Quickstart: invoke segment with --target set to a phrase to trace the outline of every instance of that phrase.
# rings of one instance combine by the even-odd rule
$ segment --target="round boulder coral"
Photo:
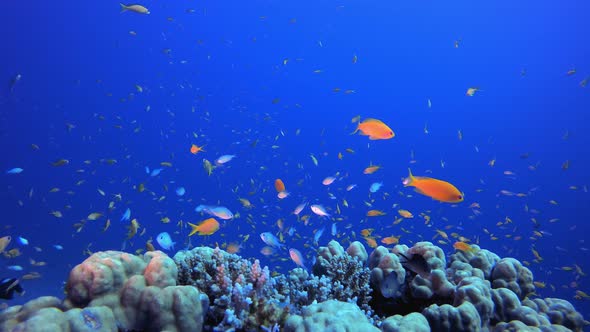
[[[470,302],[465,302],[457,307],[446,304],[441,306],[434,304],[423,310],[422,314],[426,317],[433,332],[466,332],[481,331],[481,321],[478,313],[475,307]]]
[[[429,332],[431,331],[428,321],[422,314],[418,313],[411,313],[405,316],[399,315],[391,316],[384,320],[381,327],[383,332]]]
[[[494,267],[491,274],[491,282],[493,288],[507,288],[514,292],[522,301],[528,294],[534,293],[535,289],[533,282],[533,274],[529,269],[525,267],[517,260],[513,258],[503,258]]]
[[[332,300],[310,305],[304,308],[301,315],[292,315],[288,318],[284,327],[284,332],[297,332],[338,331],[355,332],[359,331],[370,332],[378,332],[380,330],[372,325],[356,305],[349,303]]]
[[[369,260],[369,267],[371,270],[371,275],[370,279],[372,288],[381,293],[382,297],[389,298],[398,297],[401,288],[405,280],[406,273],[399,260],[398,256],[389,252],[387,248],[379,246],[371,253]]]

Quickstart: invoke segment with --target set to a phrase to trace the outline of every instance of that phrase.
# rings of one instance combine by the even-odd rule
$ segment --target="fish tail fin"
[[[415,178],[412,173],[410,168],[408,168],[409,173],[408,177],[403,180],[403,184],[405,187],[409,186],[413,185],[412,184],[415,180]]]
[[[121,11],[121,13],[127,11],[128,9],[128,7],[122,3],[120,3],[121,9],[120,13]]]

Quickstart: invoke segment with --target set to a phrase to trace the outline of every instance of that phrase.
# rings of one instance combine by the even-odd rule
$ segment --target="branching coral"
[[[473,251],[453,253],[447,263],[443,250],[429,242],[420,242],[411,247],[397,245],[390,251],[384,247],[377,247],[369,257],[362,243],[354,242],[345,250],[338,242],[332,241],[325,247],[321,247],[312,274],[301,268],[292,269],[288,275],[274,275],[257,260],[248,260],[221,250],[203,247],[177,253],[173,260],[161,252],[152,252],[139,256],[113,251],[96,253],[72,270],[66,286],[65,301],[49,297],[38,298],[22,306],[11,307],[0,313],[0,331],[113,331],[120,330],[157,331],[277,331],[282,327],[287,331],[378,331],[377,326],[388,331],[582,331],[586,322],[568,301],[551,298],[534,298],[533,274],[514,258],[502,258],[473,244]]]

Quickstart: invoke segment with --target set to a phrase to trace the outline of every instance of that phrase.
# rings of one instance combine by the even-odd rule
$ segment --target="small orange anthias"
[[[369,140],[381,140],[390,139],[394,137],[395,135],[391,128],[381,121],[380,120],[368,118],[361,122],[359,122],[356,129],[352,134],[354,134],[359,131],[360,131],[362,135],[369,136]]]
[[[202,148],[205,146],[202,146],[200,147],[194,144],[193,143],[190,149],[190,152],[193,154],[197,154],[199,152],[204,152],[206,151]]]
[[[457,203],[462,202],[464,198],[462,193],[454,186],[448,182],[427,177],[413,177],[411,170],[409,170],[409,176],[403,180],[403,185],[406,187],[415,187],[416,192],[432,198],[433,199],[443,202],[452,203]]]

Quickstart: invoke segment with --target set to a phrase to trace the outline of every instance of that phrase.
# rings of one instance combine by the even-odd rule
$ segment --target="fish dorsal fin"
[[[377,119],[371,118],[367,118],[362,122],[365,123],[383,123],[383,122]]]
[[[408,168],[409,176],[402,181],[404,182],[402,182],[405,187],[412,186],[413,186],[416,179],[413,175],[410,168]]]

